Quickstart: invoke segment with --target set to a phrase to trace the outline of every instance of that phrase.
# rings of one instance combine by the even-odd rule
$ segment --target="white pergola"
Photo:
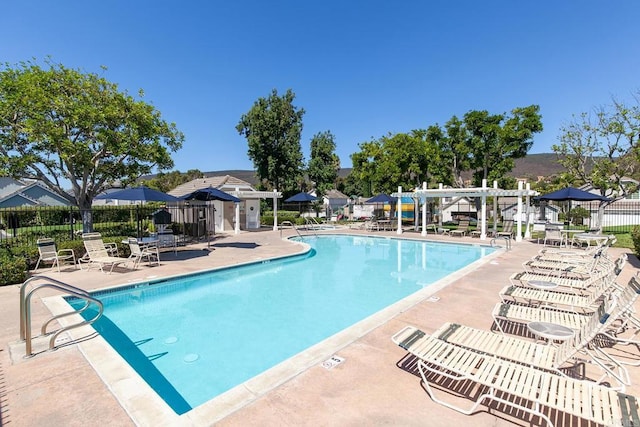
[[[277,210],[277,199],[282,197],[282,193],[276,190],[270,191],[248,191],[237,188],[233,191],[228,191],[226,192],[240,199],[256,199],[258,198],[262,199],[273,198],[274,214],[274,220],[273,231],[278,231]],[[234,234],[240,234],[240,203],[235,203],[235,227]]]
[[[398,215],[397,234],[402,234],[402,197],[409,197],[418,200],[422,203],[422,214],[421,235],[426,237],[427,231],[427,226],[426,222],[427,214],[427,205],[426,200],[430,198],[440,198],[440,206],[443,206],[442,198],[447,197],[466,197],[481,198],[480,239],[485,241],[487,237],[487,226],[486,209],[487,197],[493,197],[494,212],[497,212],[497,201],[498,197],[518,197],[517,204],[516,241],[522,241],[522,222],[518,219],[522,218],[523,209],[522,198],[526,197],[526,206],[528,211],[530,204],[530,197],[540,195],[537,191],[531,190],[528,182],[525,189],[522,182],[518,181],[518,189],[514,190],[509,190],[499,189],[495,180],[492,187],[487,187],[486,180],[483,180],[482,187],[468,188],[445,188],[440,183],[438,189],[427,189],[426,181],[423,185],[422,189],[418,188],[410,192],[403,192],[402,187],[398,187],[398,192],[391,195],[398,198]],[[527,211],[526,220],[525,237],[530,237],[530,229],[529,225],[530,215]],[[440,225],[442,225],[442,214],[439,218]],[[498,221],[497,220],[494,214],[494,221]]]

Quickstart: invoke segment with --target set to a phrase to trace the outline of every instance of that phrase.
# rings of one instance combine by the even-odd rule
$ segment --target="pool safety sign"
[[[330,358],[322,363],[322,365],[325,369],[329,370],[337,366],[345,361],[345,359],[339,356],[334,355]]]

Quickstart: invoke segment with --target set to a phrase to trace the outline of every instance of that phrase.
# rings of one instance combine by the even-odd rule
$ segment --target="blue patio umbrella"
[[[318,200],[317,199],[317,197],[313,195],[306,192],[301,192],[292,196],[285,200],[285,203],[291,203],[298,202],[299,206],[299,212],[302,212],[301,207],[302,203],[310,202]]]
[[[139,186],[141,187],[128,188],[101,194],[95,197],[95,199],[128,200],[126,201],[141,201],[145,202],[149,201],[168,202],[172,201],[174,202],[179,200],[178,198],[157,190],[144,186]]]
[[[611,201],[607,197],[585,191],[572,187],[566,187],[566,188],[547,194],[535,197],[535,199],[543,201]]]
[[[241,200],[234,196],[216,188],[210,187],[205,188],[197,190],[193,192],[187,194],[180,197],[181,200],[189,200],[210,201],[214,200],[234,202],[237,203],[241,202]]]
[[[365,203],[397,203],[397,198],[384,193],[381,193],[367,200]]]
[[[608,201],[612,200],[604,196],[603,196],[585,191],[572,187],[567,187],[560,190],[540,196],[535,197],[534,199],[542,201],[569,201],[569,211],[571,211],[571,201]],[[544,212],[543,208],[540,212]]]
[[[316,201],[317,197],[310,194],[306,192],[301,192],[292,196],[285,200],[285,203],[302,202],[307,202]]]

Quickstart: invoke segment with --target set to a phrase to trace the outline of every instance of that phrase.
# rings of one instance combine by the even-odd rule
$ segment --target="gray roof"
[[[222,191],[233,191],[236,187],[241,191],[251,191],[255,189],[247,182],[229,175],[218,176],[198,178],[183,184],[182,184],[167,193],[178,198],[197,190],[211,187],[224,190]]]

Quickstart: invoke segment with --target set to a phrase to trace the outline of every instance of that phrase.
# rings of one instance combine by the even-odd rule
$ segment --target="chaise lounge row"
[[[626,260],[626,256],[612,262],[601,250],[596,256],[592,253],[572,264],[567,257],[554,266],[541,258],[535,258],[541,265],[526,264],[533,269],[519,274],[500,294],[502,301],[497,304],[492,313],[495,330],[484,330],[447,322],[430,335],[412,326],[406,326],[392,337],[392,341],[407,351],[414,358],[426,392],[436,402],[465,414],[472,414],[484,403],[492,402],[509,406],[554,425],[548,410],[554,410],[602,425],[640,426],[640,411],[636,397],[623,393],[631,382],[627,367],[640,364],[640,342],[634,336],[640,329],[640,320],[635,315],[633,307],[640,294],[640,279],[637,274],[624,286],[617,285],[616,280]],[[436,384],[452,392],[464,384],[467,396],[475,397],[470,407],[464,408],[442,399],[436,391]],[[594,381],[576,379],[566,373],[586,360],[602,374]],[[610,352],[610,347],[627,345],[636,348],[636,353],[631,359],[618,357]],[[634,329],[632,338],[620,338],[620,332]],[[536,279],[553,286],[537,286]],[[577,269],[584,273],[571,276]],[[538,273],[541,277],[523,276]]]

